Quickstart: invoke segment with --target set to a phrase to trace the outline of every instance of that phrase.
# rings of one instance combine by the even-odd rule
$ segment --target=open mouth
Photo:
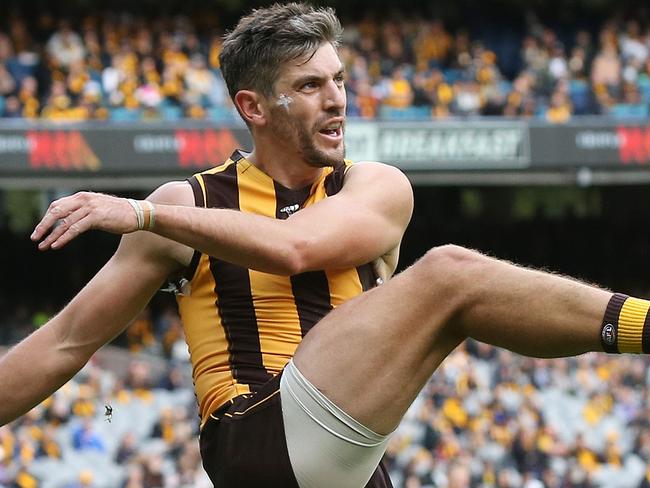
[[[336,138],[340,137],[342,134],[342,129],[343,128],[339,127],[338,128],[330,129],[324,129],[319,131],[319,133],[329,137]]]

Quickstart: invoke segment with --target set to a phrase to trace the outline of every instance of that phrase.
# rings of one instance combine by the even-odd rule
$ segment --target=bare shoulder
[[[187,181],[172,181],[162,185],[152,192],[146,199],[154,203],[171,205],[194,206],[195,202],[192,188]]]
[[[404,173],[397,167],[384,163],[369,161],[361,161],[350,166],[346,173],[345,183],[356,183],[365,182],[365,184],[376,184],[393,186],[393,192],[403,192],[408,195],[412,194],[412,190],[410,182]]]
[[[363,161],[351,165],[346,174],[343,187],[358,195],[366,195],[371,198],[380,200],[385,205],[389,204],[399,214],[410,220],[413,207],[413,190],[410,182],[404,173],[398,168],[384,163],[368,161]]]

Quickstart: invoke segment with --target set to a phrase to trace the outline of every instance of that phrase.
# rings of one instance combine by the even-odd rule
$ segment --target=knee
[[[490,259],[478,252],[456,245],[443,245],[429,250],[423,257],[418,264],[427,277],[427,282],[433,285],[437,294],[441,294],[449,298],[460,297],[467,297],[480,279],[479,275],[483,273]]]
[[[429,250],[422,259],[424,266],[433,270],[441,271],[445,273],[465,271],[469,268],[479,264],[488,258],[476,251],[465,248],[458,245],[448,244],[441,246],[435,247]]]

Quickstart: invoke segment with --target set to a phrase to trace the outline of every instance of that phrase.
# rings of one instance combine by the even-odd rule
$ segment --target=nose
[[[324,90],[325,100],[324,102],[326,110],[330,110],[335,109],[343,111],[346,105],[346,93],[344,84],[338,84],[335,80],[330,80],[326,86],[326,90]]]

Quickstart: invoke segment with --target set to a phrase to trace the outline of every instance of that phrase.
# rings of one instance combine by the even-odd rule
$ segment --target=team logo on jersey
[[[610,322],[604,325],[601,333],[603,342],[608,346],[613,346],[616,342],[616,331],[614,327]]]
[[[296,212],[300,207],[300,205],[296,204],[292,204],[294,205],[289,205],[284,207],[280,209],[280,213],[285,213],[289,216]]]

